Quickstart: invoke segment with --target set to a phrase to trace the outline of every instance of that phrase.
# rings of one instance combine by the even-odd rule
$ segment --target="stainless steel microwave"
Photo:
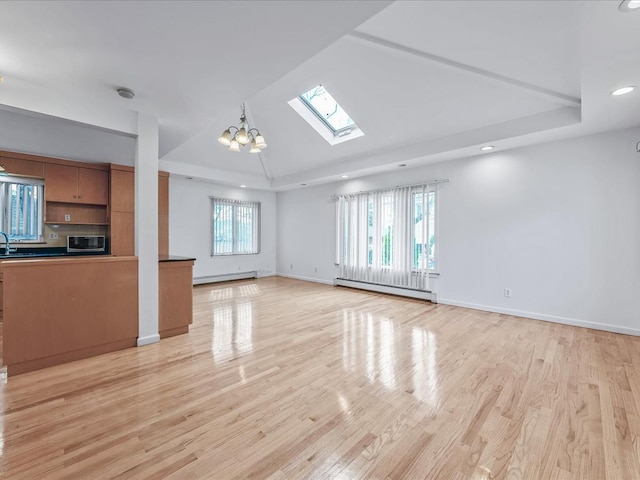
[[[67,236],[67,252],[105,252],[105,236]]]

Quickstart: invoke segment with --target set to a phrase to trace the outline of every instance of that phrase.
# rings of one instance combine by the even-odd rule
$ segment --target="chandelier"
[[[228,146],[230,151],[239,152],[240,150],[240,146],[245,146],[250,144],[250,153],[259,153],[263,149],[267,147],[264,138],[256,128],[250,128],[245,115],[245,105],[243,102],[242,107],[242,113],[240,119],[240,123],[239,127],[233,126],[228,127],[217,140],[223,145]],[[233,134],[231,129],[235,130]]]

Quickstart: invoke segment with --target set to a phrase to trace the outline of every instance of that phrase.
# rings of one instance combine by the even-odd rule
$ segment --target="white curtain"
[[[427,184],[417,187],[399,187],[391,189],[336,196],[336,262],[339,266],[339,274],[340,278],[371,283],[423,290],[429,290],[429,258],[433,269],[433,253],[435,246],[431,241],[434,233],[435,194],[437,186],[432,184]]]

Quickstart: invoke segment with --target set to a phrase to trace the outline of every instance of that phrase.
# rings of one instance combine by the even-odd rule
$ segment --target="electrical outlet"
[[[57,240],[59,237],[59,235],[55,232],[50,232],[49,235],[49,240]]]
[[[64,220],[67,222],[71,221],[71,215],[69,214],[65,214],[64,216]]]
[[[316,266],[314,269],[314,270],[316,274],[318,270]]]
[[[510,298],[512,297],[512,293],[510,288],[505,288],[504,291],[504,296],[508,298]]]
[[[291,264],[290,267],[291,271],[293,268],[293,264]]]

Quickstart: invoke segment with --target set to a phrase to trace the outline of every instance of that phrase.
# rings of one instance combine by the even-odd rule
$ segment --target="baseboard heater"
[[[193,282],[194,285],[198,285],[202,284],[213,283],[236,280],[258,278],[257,271],[248,271],[246,272],[241,272],[208,276],[194,277]]]
[[[437,304],[437,296],[435,292],[408,288],[406,287],[399,287],[379,284],[345,279],[341,278],[337,278],[333,281],[335,286],[341,286],[377,292],[397,295],[406,297],[427,300]]]

